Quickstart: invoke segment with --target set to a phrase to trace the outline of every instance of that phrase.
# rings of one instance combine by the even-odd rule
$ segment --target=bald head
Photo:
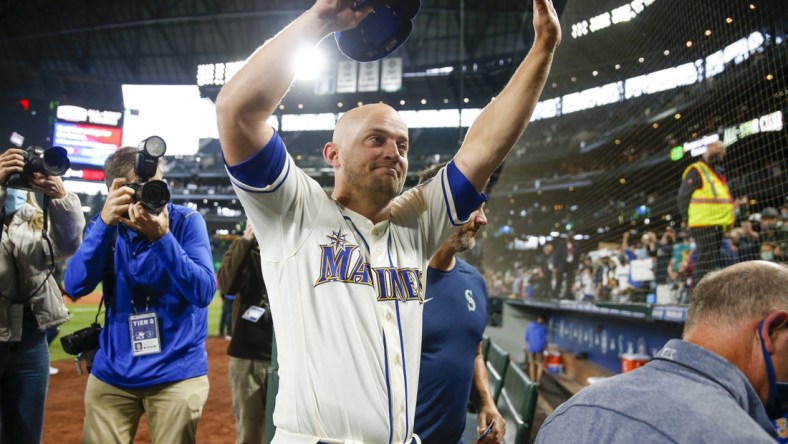
[[[402,125],[407,132],[407,127],[404,121],[396,110],[390,106],[382,103],[364,105],[351,109],[340,117],[335,127],[332,139],[333,142],[339,144],[347,143],[357,136],[358,132],[369,124],[373,124],[380,119],[389,119]]]
[[[699,323],[723,327],[754,318],[764,317],[773,310],[788,310],[788,266],[765,261],[746,261],[706,275],[694,289],[685,325],[685,334]]]

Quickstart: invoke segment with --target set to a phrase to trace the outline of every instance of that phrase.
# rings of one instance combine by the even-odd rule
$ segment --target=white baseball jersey
[[[272,176],[256,187],[233,169],[228,167],[235,189],[252,223],[260,245],[263,272],[269,295],[277,341],[280,382],[274,415],[277,430],[274,442],[340,442],[395,443],[411,442],[417,391],[421,337],[423,282],[429,257],[457,224],[462,223],[456,212],[446,167],[428,184],[410,190],[394,200],[390,219],[376,224],[333,200],[317,183],[296,166],[276,134],[265,150],[274,151],[264,160],[262,152],[244,163],[248,178],[256,171]],[[468,201],[481,198],[474,190],[471,196],[462,196]],[[280,167],[270,167],[279,161]]]

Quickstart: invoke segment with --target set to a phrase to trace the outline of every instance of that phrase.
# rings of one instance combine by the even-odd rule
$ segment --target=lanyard
[[[132,277],[129,273],[124,280],[129,291],[130,304],[134,314],[139,314],[134,300],[135,290],[136,286],[132,285]],[[131,242],[127,242],[127,246],[130,248],[126,255],[126,263],[131,264],[132,259],[136,260],[136,253],[131,253],[131,247],[133,246]],[[150,293],[146,291],[145,308],[143,313],[147,313],[149,311],[150,301]]]

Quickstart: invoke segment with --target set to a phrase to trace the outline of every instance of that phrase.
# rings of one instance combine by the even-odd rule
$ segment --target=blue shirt
[[[775,431],[755,390],[740,370],[718,355],[689,342],[673,339],[646,365],[633,371],[615,376],[585,388],[563,404],[544,421],[536,440],[537,444],[578,442],[615,444],[686,443],[775,444]]]
[[[95,356],[91,373],[103,382],[120,388],[133,389],[174,382],[207,374],[207,354],[205,348],[207,333],[207,310],[215,291],[213,264],[205,221],[200,214],[183,206],[168,204],[171,231],[156,242],[149,242],[143,235],[120,224],[109,228],[98,215],[93,218],[86,229],[83,242],[69,263],[64,278],[65,287],[71,297],[81,297],[93,291],[99,282],[103,281],[104,296],[107,309],[103,328],[100,335],[100,347]],[[132,357],[129,321],[130,315],[147,311],[157,314],[161,353]],[[115,239],[114,260],[111,246]],[[110,274],[113,262],[115,272]]]
[[[487,323],[487,295],[484,279],[477,270],[458,258],[455,267],[447,272],[428,267],[423,319],[421,362],[414,430],[423,443],[454,443],[461,442],[474,373],[474,365],[478,347]]]
[[[528,324],[524,338],[528,345],[528,353],[540,353],[544,351],[547,342],[546,331],[546,325],[535,321]]]

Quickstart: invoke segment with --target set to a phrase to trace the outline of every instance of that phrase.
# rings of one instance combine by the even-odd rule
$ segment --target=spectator
[[[70,318],[51,267],[56,259],[71,256],[78,248],[85,222],[78,196],[66,191],[60,178],[56,176],[44,176],[37,173],[31,182],[33,190],[44,194],[49,218],[46,222],[44,212],[38,207],[33,193],[26,190],[0,186],[0,219],[2,223],[0,230],[0,346],[0,443],[39,443],[42,438],[45,402],[50,374],[48,345],[45,333],[46,329],[55,329]],[[11,148],[0,154],[0,184],[6,184],[10,175],[22,173],[25,163],[21,149]],[[44,232],[45,224],[50,227]]]
[[[602,301],[609,301],[611,294],[610,295],[611,286],[609,281],[611,276],[615,270],[615,266],[609,256],[602,256],[597,265],[595,270],[594,281],[595,286],[594,299]]]
[[[562,299],[567,297],[571,288],[571,284],[574,279],[574,262],[576,246],[573,238],[573,233],[569,232],[565,237],[561,237],[557,242],[554,254],[554,261],[556,281],[553,290],[553,297],[557,299]]]
[[[657,285],[661,285],[668,284],[668,273],[669,263],[672,256],[675,240],[675,232],[672,227],[667,227],[663,233],[659,241],[656,246],[656,255],[655,278]]]
[[[761,211],[761,220],[760,224],[761,228],[759,238],[762,243],[768,243],[775,244],[773,250],[778,250],[784,253],[788,247],[788,227],[783,222],[780,212],[776,208],[768,207]],[[785,261],[781,254],[775,254],[776,261]]]
[[[158,214],[147,211],[134,197],[134,191],[125,185],[140,180],[134,168],[138,148],[125,146],[107,158],[104,167],[105,179],[109,190],[103,210],[88,223],[83,244],[69,263],[65,276],[65,288],[71,297],[78,298],[91,293],[102,281],[106,308],[104,324],[86,388],[83,442],[132,443],[142,413],[147,415],[153,443],[195,443],[196,427],[208,394],[206,340],[207,334],[207,309],[215,290],[213,264],[205,221],[198,213],[185,207],[167,203]],[[162,177],[160,168],[153,179]]]
[[[230,357],[229,368],[229,376],[236,427],[236,443],[241,444],[263,443],[265,439],[265,427],[268,375],[271,370],[273,327],[266,285],[262,277],[260,247],[254,235],[252,224],[248,219],[243,235],[234,241],[224,256],[218,272],[218,281],[221,292],[236,294],[232,309],[232,337],[227,352]]]
[[[553,412],[539,430],[536,443],[564,443],[581,441],[593,443],[694,443],[703,442],[726,443],[775,443],[776,432],[770,420],[782,417],[788,405],[782,383],[788,380],[788,276],[788,267],[762,261],[752,261],[737,264],[721,271],[707,274],[694,290],[682,339],[672,339],[644,366],[585,388]]]
[[[779,246],[775,243],[771,242],[763,242],[761,246],[760,256],[761,260],[775,262],[782,262],[783,258],[782,255],[782,251]]]
[[[554,248],[552,244],[547,244],[543,246],[542,251],[537,257],[537,262],[531,280],[534,286],[534,297],[538,300],[544,300],[549,298],[557,282],[557,272],[554,263]]]

